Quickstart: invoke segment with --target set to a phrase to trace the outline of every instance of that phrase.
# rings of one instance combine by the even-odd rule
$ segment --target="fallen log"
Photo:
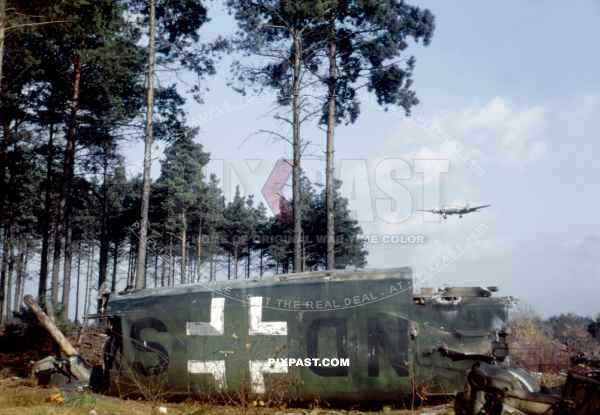
[[[36,316],[41,325],[46,329],[59,346],[61,350],[67,357],[69,364],[68,369],[73,376],[79,380],[89,382],[91,372],[86,363],[77,350],[68,340],[50,318],[39,306],[35,300],[31,295],[24,296],[24,302],[32,311]],[[47,368],[58,364],[54,362],[47,362],[43,366]]]

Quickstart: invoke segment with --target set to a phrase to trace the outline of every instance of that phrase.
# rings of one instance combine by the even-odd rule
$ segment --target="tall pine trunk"
[[[2,274],[0,277],[0,323],[5,323],[10,316],[11,305],[12,281],[12,276],[14,269],[14,225],[8,225],[8,233],[5,241],[2,264]]]
[[[259,274],[261,278],[263,275],[263,263],[264,249],[261,248],[260,251],[260,263]]]
[[[336,118],[336,93],[337,73],[336,48],[335,13],[330,20],[330,35],[328,43],[329,74],[328,87],[328,107],[327,130],[326,157],[326,207],[327,229],[327,270],[335,270],[335,226],[334,222],[335,214],[335,208],[334,204],[335,198],[334,167],[334,133]]]
[[[28,239],[24,237],[19,240],[18,249],[15,268],[16,268],[15,289],[13,300],[13,310],[19,310],[20,305],[24,286],[25,276],[27,264],[28,246]]]
[[[158,255],[154,255],[154,288],[158,287]]]
[[[7,221],[3,228],[8,231],[4,236],[3,250],[2,269],[0,277],[1,282],[0,303],[0,323],[5,322],[9,314],[11,302],[12,274],[14,267],[14,240],[16,236],[16,224],[14,208],[10,203],[8,206],[0,206],[7,215],[3,218]],[[3,191],[15,192],[18,188],[14,172],[15,170],[15,160],[10,158],[7,160],[1,160],[3,175],[7,168],[9,176],[8,185],[5,186],[4,177],[0,183],[3,187]],[[4,151],[11,143],[10,122],[7,118],[3,123],[3,141]],[[3,152],[3,155],[7,154]]]
[[[6,283],[6,292],[4,300],[4,306],[5,310],[4,319],[5,322],[10,320],[12,316],[12,296],[13,292],[14,280],[13,275],[14,275],[16,259],[15,252],[15,244],[13,238],[13,242],[10,247],[8,269]]]
[[[199,224],[198,238],[196,250],[196,260],[195,269],[196,281],[200,281],[201,277],[202,253],[202,223]]]
[[[30,252],[31,246],[29,242],[26,242],[22,265],[22,270],[21,268],[22,275],[21,282],[16,294],[17,294],[16,301],[17,299],[17,304],[15,307],[16,311],[20,309],[24,296],[25,281],[26,281],[28,265],[29,263]]]
[[[38,283],[38,302],[43,308],[46,304],[47,285],[48,269],[48,255],[50,239],[50,234],[52,207],[52,168],[54,161],[54,146],[53,142],[54,130],[54,123],[51,121],[49,130],[48,151],[46,162],[45,197],[44,195],[44,211],[41,229],[42,237],[42,245],[40,257],[40,271]]]
[[[127,281],[127,287],[133,288],[135,284],[135,252],[137,249],[137,245],[134,244],[134,238],[137,238],[133,233],[130,235],[129,248],[128,274]]]
[[[247,254],[246,273],[246,279],[250,279],[251,260],[251,251],[250,244],[248,244],[247,247]]]
[[[88,323],[86,317],[89,313],[91,288],[91,280],[93,273],[93,263],[95,250],[95,246],[92,242],[87,266],[85,292],[83,316],[84,323]]]
[[[6,297],[6,284],[7,276],[12,248],[13,241],[12,240],[13,237],[12,232],[13,225],[7,225],[4,230],[4,240],[2,258],[2,262],[0,268],[0,323],[3,323],[5,318],[4,311],[4,304]]]
[[[214,238],[210,229],[207,234],[208,238],[207,252],[208,260],[208,280],[211,281],[214,279],[215,267],[215,257]]]
[[[70,225],[69,214],[67,215],[65,246],[65,250],[63,270],[63,281],[62,304],[62,312],[65,320],[69,320],[70,291],[71,289],[71,277],[72,255],[72,226]],[[68,207],[67,211],[71,210]]]
[[[7,0],[0,0],[0,94],[2,90],[1,84],[2,86],[3,74],[3,66],[4,48],[6,27],[7,23],[6,14],[6,6]]]
[[[180,247],[181,251],[181,270],[180,283],[183,284],[187,283],[187,223],[187,219],[185,209],[181,214],[182,231],[181,234],[181,243]]]
[[[80,289],[81,266],[81,259],[82,255],[81,248],[82,242],[83,241],[79,240],[77,254],[77,261],[76,282],[76,286],[75,309],[75,323],[77,324],[79,321],[78,317],[79,315]]]
[[[234,249],[233,262],[233,276],[236,281],[238,278],[238,274],[239,256],[238,249],[237,245]]]
[[[86,268],[85,279],[84,298],[83,305],[82,322],[85,323],[85,317],[87,313],[88,309],[88,295],[90,275],[90,271],[92,263],[92,251],[91,249],[88,253],[87,267]]]
[[[173,245],[172,236],[170,236],[169,241],[169,286],[174,286],[175,284],[175,277],[174,273],[175,267],[175,262],[173,258]]]
[[[232,279],[231,278],[231,252],[228,252],[228,280]]]
[[[103,174],[102,197],[101,227],[100,238],[99,267],[99,271],[98,288],[107,280],[110,242],[108,227],[108,218],[109,214],[108,209],[108,161],[109,156],[107,148],[105,146],[103,157]]]
[[[215,276],[215,266],[214,261],[215,263],[214,243],[212,239],[212,237],[209,241],[209,281],[212,281],[216,279]]]
[[[18,287],[16,301],[17,299],[17,304],[15,307],[16,311],[20,309],[24,296],[24,292],[26,279],[28,274],[27,273],[28,266],[29,262],[31,245],[27,239],[24,247],[25,251],[23,256],[21,272],[22,272],[22,277],[20,282],[20,286]]]
[[[0,0],[0,98],[3,94],[3,63],[4,51],[5,31],[7,22],[6,21],[6,0]],[[4,182],[6,174],[5,171],[5,164],[6,160],[5,147],[8,144],[5,139],[0,148],[0,186],[4,186]],[[1,192],[0,197],[0,206],[4,206],[4,192]],[[4,125],[4,137],[7,137],[6,125]],[[0,209],[0,217],[3,217],[3,213]]]
[[[161,283],[160,281],[161,287],[163,287],[165,286],[166,268],[166,263],[165,259],[161,257]]]
[[[209,280],[210,281],[214,280],[215,275],[215,245],[214,247],[215,242],[215,238],[214,231],[209,227],[207,230],[207,238],[208,236],[207,245],[207,251]]]
[[[116,292],[116,287],[117,277],[116,279],[118,263],[119,249],[120,242],[116,239],[113,243],[113,265],[111,283],[111,291],[112,293]]]
[[[67,135],[61,184],[61,188],[56,225],[53,258],[51,290],[51,301],[52,305],[50,318],[53,318],[58,300],[60,261],[62,250],[62,242],[68,221],[69,211],[67,205],[70,193],[74,171],[74,165],[76,145],[76,121],[79,108],[79,99],[81,72],[81,61],[80,57],[77,53],[73,58],[73,75],[72,88],[71,111]]]
[[[300,81],[302,58],[301,60],[302,48],[302,44],[298,31],[293,31],[293,45],[294,51],[293,55],[292,106],[293,144],[293,187],[294,241],[294,272],[302,272],[302,205],[300,200],[301,196],[301,165],[300,167],[301,151],[300,122]]]
[[[135,289],[142,289],[146,287],[145,266],[149,204],[151,180],[151,157],[152,147],[154,139],[153,134],[153,116],[154,94],[155,51],[156,19],[155,0],[148,0],[149,16],[149,28],[148,35],[149,39],[148,52],[147,84],[146,105],[146,118],[143,179],[143,185],[138,248],[137,263],[137,269],[135,281]]]

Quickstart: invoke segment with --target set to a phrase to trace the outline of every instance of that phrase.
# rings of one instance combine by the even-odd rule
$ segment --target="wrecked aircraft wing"
[[[390,400],[411,394],[413,387],[424,393],[455,393],[463,388],[466,373],[473,362],[451,361],[436,351],[441,345],[471,353],[488,353],[496,332],[507,319],[509,298],[491,296],[492,289],[462,287],[414,293],[411,268],[386,269],[388,270],[319,272],[285,275],[253,281],[214,281],[201,284],[158,289],[149,289],[110,298],[107,307],[111,331],[105,354],[105,375],[113,390],[123,391],[138,388],[143,384],[163,384],[166,394],[205,397],[239,396],[242,391],[251,396],[279,397],[288,400]]]

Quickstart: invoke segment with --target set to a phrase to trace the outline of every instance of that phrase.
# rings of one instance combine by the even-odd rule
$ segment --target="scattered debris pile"
[[[579,355],[572,360],[575,365],[568,373],[565,384],[561,387],[543,390],[535,379],[522,369],[504,366],[500,362],[483,359],[474,364],[468,375],[464,393],[459,394],[455,401],[455,410],[458,415],[477,415],[481,414],[496,415],[596,415],[600,413],[600,361],[592,359]]]
[[[32,368],[35,376],[39,379],[41,383],[53,381],[53,377],[58,376],[70,382],[74,379],[86,384],[90,381],[91,372],[87,363],[55,324],[38,305],[31,295],[26,295],[23,302],[28,306],[35,315],[42,326],[47,330],[61,350],[63,357],[49,356],[35,363]]]
[[[94,326],[81,326],[76,330],[71,332],[67,337],[70,342],[77,348],[81,357],[89,364],[93,366],[102,364],[103,358],[103,348],[107,338],[107,334],[105,333],[105,329]]]
[[[31,312],[26,311],[20,313],[17,319],[4,326],[0,330],[0,378],[8,378],[14,376],[24,378],[29,376],[31,372],[32,363],[41,359],[46,356],[55,353],[56,347],[51,337],[47,332],[37,321],[34,315]]]
[[[56,379],[51,382],[52,375],[58,375],[63,383],[74,377],[71,366],[72,362],[78,364],[84,362],[91,367],[102,363],[102,356],[103,346],[106,340],[106,335],[102,329],[90,326],[80,326],[72,324],[54,324],[31,298],[27,302],[28,309],[23,308],[12,321],[0,329],[0,378],[5,379],[13,377],[28,378],[32,373],[37,374],[38,380],[42,383],[56,383]],[[88,374],[79,372],[79,377],[87,378]]]

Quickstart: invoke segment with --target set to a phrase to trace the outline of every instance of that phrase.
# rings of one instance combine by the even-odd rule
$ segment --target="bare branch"
[[[313,111],[309,113],[303,117],[302,117],[300,122],[302,123],[310,119],[316,115],[317,114],[321,112],[321,111],[320,107],[319,109]]]
[[[291,139],[280,133],[271,130],[259,129],[257,133],[261,133],[268,134],[277,138],[280,140],[285,142],[291,145],[293,144],[291,140]]]
[[[65,23],[70,22],[67,20],[60,20],[56,21],[43,22],[31,23],[27,23],[19,24],[11,26],[9,26],[4,30],[8,31],[23,27],[29,27],[46,25],[48,24]]]
[[[293,125],[292,120],[289,119],[281,116],[277,114],[274,117],[274,119],[278,121],[282,121],[290,125],[290,126]]]

